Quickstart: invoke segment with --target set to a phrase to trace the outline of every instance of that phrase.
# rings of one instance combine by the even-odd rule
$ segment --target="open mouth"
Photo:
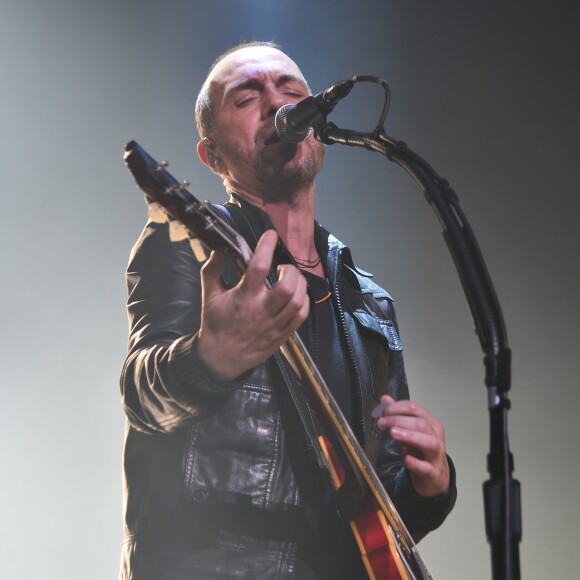
[[[289,158],[293,157],[296,154],[297,148],[296,144],[286,142],[281,139],[275,129],[270,126],[264,127],[256,134],[256,143],[259,149],[263,150],[268,149],[273,146],[276,146],[276,150],[283,151],[285,156]]]
[[[267,146],[272,145],[276,143],[281,141],[281,140],[275,130],[274,132],[270,134],[267,138],[264,139],[264,145]]]

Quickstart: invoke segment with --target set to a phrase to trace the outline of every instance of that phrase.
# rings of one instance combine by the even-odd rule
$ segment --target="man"
[[[128,419],[124,457],[125,537],[120,578],[162,580],[222,578],[367,578],[347,523],[336,516],[336,505],[312,443],[320,427],[307,405],[295,404],[291,396],[292,381],[277,350],[297,328],[413,536],[418,540],[441,523],[456,501],[453,468],[445,452],[443,427],[425,408],[409,400],[391,297],[352,263],[350,251],[314,221],[314,178],[322,166],[324,149],[312,136],[297,145],[281,142],[274,131],[274,115],[280,106],[307,98],[310,91],[297,65],[272,43],[250,43],[233,48],[214,63],[198,97],[196,112],[200,136],[199,159],[221,178],[230,197],[225,215],[256,250],[241,281],[223,257],[213,252],[201,270],[187,242],[170,243],[166,224],[148,223],[132,254],[128,270],[130,335],[129,352],[121,377],[123,401]],[[378,420],[370,416],[379,401],[386,403]],[[274,284],[269,290],[264,283],[268,275]]]

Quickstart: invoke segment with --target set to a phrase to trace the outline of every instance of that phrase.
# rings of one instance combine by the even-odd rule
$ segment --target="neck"
[[[282,241],[299,266],[303,268],[305,262],[316,260],[318,256],[314,241],[314,188],[313,184],[307,188],[300,191],[289,201],[280,201],[275,203],[265,202],[261,197],[229,187],[227,193],[235,193],[249,203],[261,209],[267,214]],[[305,268],[310,272],[321,277],[325,277],[323,264],[320,262],[313,267]]]
[[[244,191],[235,190],[229,187],[229,193],[234,192],[248,202],[264,211],[270,219],[279,236],[293,256],[307,260],[316,258],[317,254],[314,242],[314,186],[310,185],[309,187],[298,191],[291,200],[274,202],[265,202],[262,198]]]

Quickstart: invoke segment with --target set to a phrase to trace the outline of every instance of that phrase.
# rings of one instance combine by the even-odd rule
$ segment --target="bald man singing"
[[[121,374],[122,401],[128,419],[124,451],[125,535],[120,574],[121,580],[260,579],[362,579],[368,577],[350,527],[338,514],[334,493],[312,442],[320,433],[320,423],[308,404],[296,405],[278,348],[297,330],[412,536],[417,541],[441,524],[454,505],[456,494],[454,469],[445,449],[443,426],[421,404],[410,400],[392,297],[354,264],[350,249],[315,221],[315,177],[323,165],[324,147],[312,135],[296,145],[278,139],[273,120],[280,106],[301,101],[311,93],[299,67],[273,43],[252,42],[233,47],[214,62],[197,97],[198,158],[222,181],[229,200],[220,209],[255,252],[241,278],[226,259],[214,251],[202,267],[187,242],[171,242],[166,224],[148,222],[132,252],[127,272],[130,333],[128,355]]]

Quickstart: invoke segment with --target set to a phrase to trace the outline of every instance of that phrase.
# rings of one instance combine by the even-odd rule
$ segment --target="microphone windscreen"
[[[281,140],[291,143],[299,143],[307,139],[311,131],[311,127],[308,127],[304,130],[297,130],[290,127],[287,118],[289,112],[296,108],[296,105],[292,104],[288,104],[281,107],[277,112],[275,116],[275,128],[277,133]]]

